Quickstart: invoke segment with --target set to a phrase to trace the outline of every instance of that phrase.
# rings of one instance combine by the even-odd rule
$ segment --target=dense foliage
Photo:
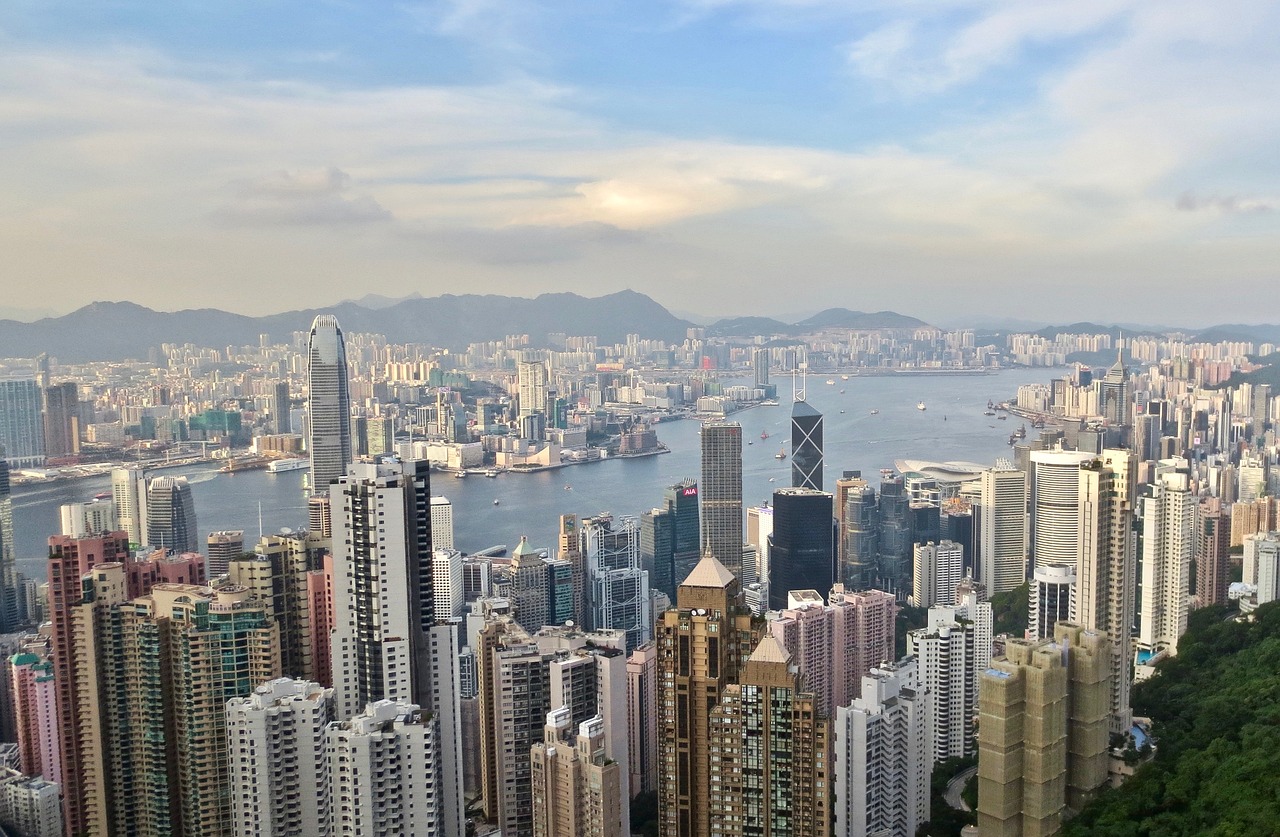
[[[1162,837],[1274,835],[1280,831],[1280,602],[1260,607],[1253,622],[1227,621],[1228,611],[1214,606],[1193,612],[1188,632],[1180,642],[1178,656],[1159,665],[1157,676],[1133,689],[1132,700],[1135,714],[1152,718],[1157,745],[1155,758],[1119,789],[1105,792],[1064,828],[1066,837]]]
[[[993,630],[996,635],[1007,633],[1021,638],[1029,623],[1029,585],[1025,583],[1018,587],[995,595],[991,597],[993,617]]]
[[[953,809],[949,806],[945,797],[948,784],[953,777],[977,764],[976,757],[958,757],[945,760],[934,765],[931,781],[930,821],[921,826],[917,832],[917,837],[959,837],[964,826],[976,823],[976,813]],[[967,800],[972,808],[976,806]]]

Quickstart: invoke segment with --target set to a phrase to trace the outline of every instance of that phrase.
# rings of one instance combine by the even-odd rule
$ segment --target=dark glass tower
[[[742,429],[737,422],[709,421],[701,427],[701,548],[708,551],[740,580],[742,572],[743,530]]]
[[[149,484],[147,498],[147,540],[149,546],[164,548],[175,554],[199,551],[199,536],[193,497],[190,486],[185,477],[157,477]]]
[[[912,565],[912,550],[911,533],[908,516],[908,499],[903,478],[899,475],[882,476],[879,502],[880,534],[878,575],[881,582],[892,585],[895,590],[909,577]]]
[[[879,515],[876,491],[872,486],[863,484],[846,492],[844,514],[844,562],[841,571],[843,583],[850,592],[872,589],[875,584],[879,543]]]
[[[788,591],[812,589],[825,596],[837,580],[834,544],[835,530],[833,515],[833,498],[830,493],[804,488],[786,488],[773,492],[774,515],[773,532],[769,539],[769,609],[786,608]]]
[[[791,423],[792,459],[792,487],[805,488],[821,491],[823,487],[823,415],[805,401],[797,400],[793,406]]]
[[[18,577],[14,539],[12,502],[10,484],[10,473],[8,465],[4,458],[4,450],[0,447],[0,632],[9,633],[17,630],[22,622],[18,588]]]
[[[641,518],[640,546],[642,566],[650,570],[653,587],[665,593],[675,602],[677,588],[697,564],[701,556],[697,482],[691,478],[664,489],[664,506],[644,513]]]

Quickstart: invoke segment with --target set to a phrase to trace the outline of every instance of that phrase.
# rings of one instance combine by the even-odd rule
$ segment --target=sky
[[[131,300],[160,310],[211,307],[258,315],[374,295],[644,291],[671,309],[711,316],[780,314],[832,307],[897,311],[941,324],[1005,317],[1064,323],[1082,319],[1186,325],[1280,320],[1280,5],[1268,0],[460,0],[168,1],[7,0],[0,8],[0,305],[10,317],[68,311],[94,300]]]

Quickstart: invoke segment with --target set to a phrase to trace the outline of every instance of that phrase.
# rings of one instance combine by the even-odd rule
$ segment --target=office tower
[[[897,665],[886,663],[868,673],[862,680],[861,696],[838,708],[835,721],[834,798],[834,832],[837,837],[913,837],[930,816],[930,788],[933,760],[928,732],[931,721],[930,693],[917,683],[916,663],[909,660]]]
[[[207,540],[207,563],[206,567],[209,579],[214,579],[226,574],[230,562],[244,555],[244,530],[226,530],[209,533]]]
[[[1029,592],[1029,619],[1028,634],[1031,639],[1046,638],[1052,634],[1053,626],[1057,621],[1068,621],[1074,610],[1074,601],[1077,576],[1073,566],[1055,565],[1046,565],[1034,569]]]
[[[1078,546],[1077,527],[1079,523],[1079,481],[1080,465],[1094,458],[1094,455],[1075,451],[1032,451],[1030,458],[1032,465],[1032,568],[1038,568],[1050,565],[1074,567],[1077,559]],[[987,580],[979,578],[995,593],[995,589]]]
[[[700,557],[700,538],[697,482],[690,478],[664,489],[664,506],[645,513],[641,520],[641,541],[642,565],[652,568],[651,586],[673,598],[680,582],[693,569]]]
[[[1196,594],[1199,606],[1224,605],[1227,601],[1227,592],[1230,582],[1229,561],[1230,517],[1227,511],[1215,497],[1200,501],[1197,506],[1196,563]]]
[[[1179,639],[1186,630],[1189,610],[1190,567],[1195,545],[1195,498],[1190,489],[1188,473],[1181,470],[1170,470],[1158,475],[1155,482],[1149,486],[1149,496],[1142,497],[1142,547],[1141,594],[1138,645],[1140,659],[1164,651],[1175,656]]]
[[[632,797],[643,792],[657,792],[658,732],[657,677],[658,679],[657,645],[651,641],[634,650],[627,659],[627,698],[629,785]]]
[[[979,676],[988,667],[991,658],[993,619],[991,603],[979,601],[975,593],[969,592],[954,607],[934,607],[929,609],[927,627],[908,632],[907,651],[916,658],[918,665],[917,685],[928,693],[932,715],[930,751],[933,761],[973,755],[976,749]]]
[[[364,448],[368,455],[376,457],[385,455],[393,452],[395,443],[394,422],[392,418],[384,416],[367,417],[364,428],[365,436],[365,443]]]
[[[837,521],[836,557],[841,582],[849,589],[868,589],[874,582],[876,561],[878,550],[878,511],[875,492],[857,471],[846,471],[836,483],[834,498],[834,509]]]
[[[1237,470],[1238,478],[1237,501],[1245,503],[1255,502],[1266,495],[1266,461],[1262,456],[1254,454],[1245,454],[1241,459]]]
[[[1066,808],[1076,812],[1107,783],[1110,652],[1108,636],[1067,622],[1056,624],[1052,640],[1009,640],[1004,657],[995,659],[981,675],[978,782],[978,828],[983,837],[1018,837],[1036,835],[1051,837],[1059,832]]]
[[[434,767],[443,835],[461,837],[463,820],[457,624],[436,622],[429,500],[429,466],[426,461],[412,460],[398,463],[356,464],[329,491],[333,510],[333,627],[331,655],[338,718],[352,718],[370,703],[383,700],[416,705],[433,718],[431,755],[441,760]]]
[[[414,704],[381,699],[368,705],[361,714],[330,726],[327,733],[331,781],[330,803],[334,812],[332,837],[401,837],[405,835],[435,837],[449,833],[450,815],[443,806],[439,786],[448,778],[442,775],[440,718]]]
[[[308,449],[311,461],[311,491],[321,493],[328,491],[331,483],[345,475],[347,466],[352,460],[352,438],[348,370],[343,334],[335,317],[331,315],[318,315],[312,324],[308,346]]]
[[[291,401],[288,381],[279,381],[274,384],[272,390],[272,398],[270,406],[274,428],[276,434],[288,434],[292,432],[291,407]]]
[[[452,504],[445,496],[433,495],[430,499],[430,519],[432,546],[438,550],[454,550],[454,528]]]
[[[60,534],[75,537],[98,534],[115,530],[119,524],[115,503],[111,500],[96,500],[66,504],[60,506]]]
[[[253,553],[239,554],[228,563],[225,573],[229,584],[246,589],[266,610],[279,632],[281,655],[281,670],[287,677],[310,680],[324,675],[315,658],[314,633],[311,626],[313,603],[308,591],[308,557],[305,537],[293,535],[263,536]]]
[[[43,424],[41,390],[35,380],[0,380],[0,451],[11,468],[42,467],[45,460],[45,444]]]
[[[1136,416],[1134,428],[1134,451],[1140,461],[1156,460],[1160,458],[1160,440],[1163,435],[1163,417],[1158,414],[1147,413]]]
[[[544,560],[544,553],[533,548],[523,535],[511,557],[511,588],[510,597],[517,622],[531,635],[546,625],[553,623],[548,620],[548,599],[549,589],[548,566]]]
[[[590,627],[595,630],[607,628],[627,631],[627,652],[652,639],[653,620],[648,574],[640,565],[638,521],[633,517],[622,517],[616,526],[610,516],[603,515],[583,520],[582,539],[590,584],[591,614]]]
[[[823,415],[804,400],[796,400],[793,405],[791,420],[792,466],[792,487],[823,490]]]
[[[1108,425],[1119,426],[1130,424],[1131,398],[1127,372],[1123,363],[1123,349],[1118,347],[1116,362],[1098,383],[1098,398],[1099,410],[1104,420]]]
[[[960,545],[963,550],[963,572],[966,577],[973,579],[978,554],[974,502],[980,499],[980,481],[969,483],[968,488],[976,490],[977,496],[966,497],[960,496],[951,497],[943,501],[940,517],[939,536],[941,540],[949,540]]]
[[[369,444],[369,434],[368,430],[369,418],[363,414],[351,417],[351,455],[353,459],[364,459],[370,455]]]
[[[911,570],[911,535],[908,518],[909,499],[906,493],[905,482],[901,476],[882,471],[879,499],[879,550],[878,583],[895,591],[909,583]]]
[[[463,576],[463,557],[458,550],[435,548],[433,559],[433,576],[436,620],[441,622],[461,618],[465,611],[465,596]]]
[[[1080,465],[1077,579],[1071,620],[1087,629],[1104,632],[1112,638],[1111,688],[1112,731],[1126,733],[1132,723],[1129,705],[1130,665],[1129,637],[1134,619],[1136,555],[1133,533],[1137,459],[1130,451],[1106,449],[1097,460]]]
[[[146,473],[140,468],[114,468],[111,475],[112,497],[118,516],[118,528],[126,532],[130,543],[140,545],[147,545],[149,531],[147,518],[148,492]]]
[[[984,471],[981,478],[981,491],[979,503],[979,552],[974,561],[975,579],[986,586],[990,594],[1005,592],[1021,585],[1026,581],[1027,535],[1027,481],[1025,473],[1004,461],[995,468]]]
[[[147,488],[147,544],[176,554],[199,551],[199,538],[197,521],[191,489],[185,477],[163,477],[154,478]]]
[[[742,576],[743,518],[742,485],[742,428],[737,422],[711,421],[703,424],[700,432],[701,450],[701,547],[704,553],[709,552],[738,578]]]
[[[658,669],[662,686],[658,708],[659,757],[658,761],[659,829],[660,837],[700,837],[711,833],[711,713],[724,687],[737,681],[739,665],[757,643],[750,616],[737,608],[741,594],[737,578],[709,551],[677,591],[677,607],[664,613],[657,631]]]
[[[830,720],[817,709],[814,695],[806,689],[785,648],[771,635],[763,636],[743,666],[737,683],[726,684],[710,717],[710,747],[719,757],[710,758],[710,834],[736,837],[773,833],[824,835],[830,833]]]
[[[589,624],[591,603],[589,597],[589,587],[587,575],[586,558],[582,547],[581,536],[576,515],[566,514],[559,517],[558,559],[570,564],[572,577],[575,620],[577,624],[585,626]]]
[[[523,419],[536,413],[544,413],[547,394],[548,378],[546,364],[540,361],[517,361],[517,392],[519,405],[517,418]]]
[[[308,531],[326,541],[332,540],[332,506],[326,493],[322,495],[312,495],[307,498],[308,526]]]
[[[234,834],[238,837],[327,837],[331,834],[330,781],[331,768],[327,750],[326,731],[334,716],[333,690],[312,682],[284,677],[263,683],[246,696],[233,698],[226,703],[228,755],[233,805]]]
[[[16,562],[16,544],[14,539],[13,514],[9,467],[7,462],[0,458],[0,632],[7,633],[16,631],[22,621],[22,616],[19,598],[19,580]]]
[[[1244,561],[1246,566],[1247,578],[1252,578],[1256,591],[1255,599],[1258,606],[1280,599],[1280,538],[1274,533],[1265,536],[1257,535],[1250,537],[1246,543]]]
[[[10,657],[8,661],[12,705],[16,728],[21,771],[28,776],[41,776],[49,781],[60,785],[62,781],[61,745],[54,666],[49,657],[26,650]]]
[[[86,714],[91,717],[97,702],[97,669],[89,648],[75,638],[72,608],[83,601],[82,577],[97,565],[127,561],[129,556],[129,536],[121,530],[100,536],[80,538],[57,536],[50,538],[48,563],[49,599],[61,745],[60,760],[63,772],[64,815],[69,834],[107,833],[107,813],[100,755],[81,720]],[[119,595],[122,600],[128,591],[122,590]]]
[[[938,543],[915,544],[914,551],[913,593],[909,600],[914,607],[923,608],[954,605],[956,601],[956,587],[963,577],[963,548],[958,544],[945,540]]]
[[[44,390],[45,407],[44,424],[44,441],[46,457],[54,458],[72,456],[80,453],[79,428],[79,402],[77,385],[73,382],[66,382],[48,387]]]
[[[834,532],[831,494],[808,488],[784,488],[773,492],[774,515],[773,532],[769,539],[769,607],[778,610],[787,606],[787,593],[793,590],[829,590],[837,582],[834,555]]]
[[[624,837],[622,807],[629,802],[622,789],[622,767],[606,755],[604,722],[598,716],[578,724],[575,738],[571,712],[562,706],[547,713],[543,741],[532,746],[530,753],[532,794],[533,834],[537,837]]]

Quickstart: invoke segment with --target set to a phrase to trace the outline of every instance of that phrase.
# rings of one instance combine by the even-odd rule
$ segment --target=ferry
[[[828,385],[833,385],[835,384],[835,380],[833,379],[827,379],[825,383]]]
[[[870,411],[870,415],[877,415],[879,414],[879,410],[877,409],[871,409]]]
[[[496,469],[490,469],[485,472],[485,477],[490,478],[495,478],[499,476],[499,471]]]
[[[841,376],[841,380],[845,381],[849,380],[849,375],[845,374]]]
[[[467,472],[464,470],[459,470],[454,473],[454,477],[457,479],[462,479],[468,476]]]
[[[267,467],[268,473],[274,474],[304,469],[309,467],[310,463],[308,459],[295,458],[287,459],[273,460]]]
[[[787,457],[787,455],[784,448],[780,448],[779,452],[773,457],[778,460],[785,460]]]
[[[916,406],[917,410],[922,411],[926,411],[926,406],[924,400],[918,402]]]

